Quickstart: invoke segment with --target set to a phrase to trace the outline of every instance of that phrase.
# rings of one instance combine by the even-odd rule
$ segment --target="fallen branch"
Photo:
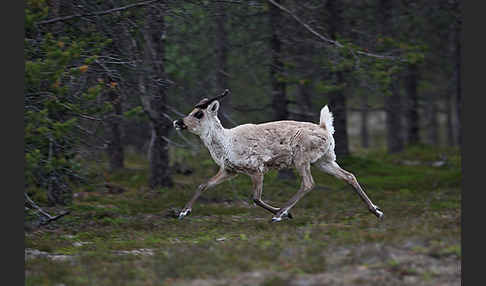
[[[34,209],[40,214],[39,216],[41,220],[40,225],[45,225],[62,217],[70,213],[69,211],[65,211],[60,214],[56,216],[52,216],[41,208],[36,204],[34,202],[28,195],[28,194],[24,192],[25,201],[24,204],[26,210],[29,209]]]

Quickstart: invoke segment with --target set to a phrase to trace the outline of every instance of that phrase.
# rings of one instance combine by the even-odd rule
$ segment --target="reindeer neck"
[[[219,121],[215,121],[211,127],[208,131],[201,135],[201,138],[203,142],[208,149],[212,157],[216,162],[219,166],[223,162],[223,158],[226,153],[228,148],[227,144],[228,140],[228,130],[223,127]]]

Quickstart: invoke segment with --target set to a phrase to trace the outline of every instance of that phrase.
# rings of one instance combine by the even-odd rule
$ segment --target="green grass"
[[[300,201],[292,210],[295,219],[273,224],[269,222],[271,215],[251,202],[251,183],[248,177],[242,175],[207,192],[194,205],[192,214],[182,221],[170,217],[171,210],[182,207],[190,198],[198,185],[216,173],[217,169],[204,152],[196,158],[179,153],[177,158],[195,170],[190,176],[174,174],[175,188],[151,190],[147,187],[148,165],[144,159],[134,155],[127,156],[127,169],[109,175],[109,181],[123,187],[126,191],[120,194],[111,194],[100,188],[88,190],[80,185],[76,191],[88,194],[74,200],[70,214],[49,226],[26,233],[25,240],[26,247],[57,254],[75,255],[75,262],[62,262],[39,258],[26,260],[26,285],[55,285],[60,283],[68,285],[176,285],[184,279],[206,279],[230,277],[247,272],[263,270],[289,274],[285,277],[266,278],[262,285],[280,285],[294,275],[323,273],[334,267],[337,262],[329,257],[339,247],[351,248],[374,243],[399,247],[414,239],[421,241],[420,245],[410,246],[411,253],[436,257],[461,257],[461,161],[457,151],[416,147],[394,156],[373,152],[339,160],[340,166],[354,173],[372,200],[385,211],[385,219],[380,222],[370,213],[350,186],[315,169],[313,175],[318,187]],[[281,206],[298,189],[299,181],[279,181],[274,171],[265,176],[263,199]],[[409,167],[399,163],[405,160],[433,161],[445,154],[449,163],[442,167],[432,167],[426,163]],[[414,269],[391,260],[382,262],[378,266],[391,271],[413,273]],[[134,250],[144,248],[153,249],[153,256],[118,255],[119,250]],[[359,258],[352,255],[340,263],[352,263]],[[422,279],[434,279],[434,275],[424,271]]]

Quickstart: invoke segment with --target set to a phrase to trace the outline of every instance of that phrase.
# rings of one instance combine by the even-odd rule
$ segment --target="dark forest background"
[[[176,131],[171,122],[187,114],[200,99],[217,95],[228,87],[232,94],[223,100],[219,115],[224,127],[286,119],[318,122],[320,109],[327,103],[334,115],[337,160],[358,152],[380,149],[390,154],[399,153],[411,146],[440,146],[461,147],[461,38],[462,14],[459,0],[406,1],[402,0],[335,1],[293,1],[289,0],[247,1],[171,1],[27,0],[25,14],[25,87],[24,91],[25,193],[27,209],[36,208],[36,202],[51,206],[71,204],[74,186],[90,184],[101,176],[109,187],[109,173],[125,168],[126,154],[137,154],[148,158],[150,173],[147,184],[152,189],[173,186],[172,175],[184,169],[178,159],[181,153],[193,155],[206,151],[195,136]],[[107,165],[105,171],[93,174],[89,166],[94,161]]]

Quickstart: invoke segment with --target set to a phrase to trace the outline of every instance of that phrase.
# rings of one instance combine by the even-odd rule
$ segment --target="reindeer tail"
[[[332,113],[329,110],[328,106],[326,105],[321,109],[320,116],[320,126],[325,129],[329,131],[331,135],[334,134],[333,117]]]

